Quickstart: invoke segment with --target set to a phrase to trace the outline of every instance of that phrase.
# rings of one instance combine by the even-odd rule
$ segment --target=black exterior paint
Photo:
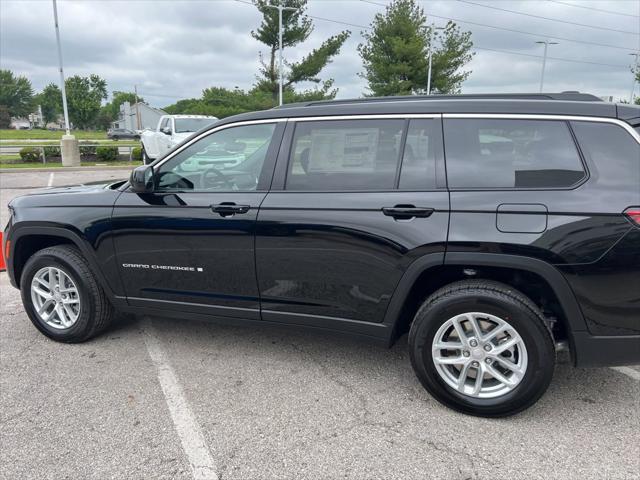
[[[606,344],[628,353],[640,348],[640,230],[620,214],[626,208],[640,203],[640,158],[625,157],[626,164],[614,164],[607,170],[583,148],[581,136],[596,136],[599,125],[573,125],[588,178],[575,188],[540,190],[447,190],[443,154],[440,158],[442,177],[434,191],[338,192],[291,192],[283,189],[292,130],[281,125],[256,192],[137,194],[125,188],[85,187],[58,189],[18,198],[12,202],[14,214],[6,232],[14,253],[20,250],[20,241],[32,235],[59,235],[77,244],[89,259],[115,304],[132,311],[162,313],[180,318],[222,317],[304,325],[350,332],[392,342],[399,311],[416,277],[442,265],[482,265],[531,271],[545,279],[554,290],[568,319],[577,362],[585,365],[608,363],[578,350]],[[375,114],[498,113],[584,115],[616,118],[615,104],[549,101],[464,100],[293,107],[237,116],[214,125],[259,119],[309,116]],[[434,210],[428,217],[403,220],[384,215],[382,208],[408,204]],[[225,202],[248,205],[250,211],[227,218],[211,211],[211,205]],[[123,264],[201,267],[201,272],[124,267]],[[19,268],[10,257],[8,264],[9,275],[16,285]],[[638,360],[640,353],[615,357]],[[629,119],[635,113],[623,110]]]

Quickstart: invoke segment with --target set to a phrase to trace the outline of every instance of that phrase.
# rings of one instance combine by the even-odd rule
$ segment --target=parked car
[[[21,290],[25,310],[37,329],[56,341],[81,343],[107,328],[116,310],[186,319],[216,319],[313,327],[351,334],[390,345],[407,332],[411,363],[421,384],[439,401],[461,412],[490,417],[510,415],[526,409],[541,397],[552,379],[558,348],[567,347],[576,367],[630,364],[640,362],[640,107],[605,103],[587,94],[567,94],[391,98],[307,103],[227,118],[191,137],[154,164],[135,168],[129,181],[100,186],[52,189],[13,199],[3,247],[11,284]]]
[[[154,160],[166,154],[169,150],[183,141],[195,132],[212,124],[218,120],[216,117],[199,115],[162,115],[159,120],[155,130],[144,130],[141,135],[143,164],[149,164]]]
[[[125,139],[132,139],[136,140],[140,139],[140,134],[134,131],[127,129],[117,128],[119,129],[109,129],[107,132],[107,138],[114,140]]]

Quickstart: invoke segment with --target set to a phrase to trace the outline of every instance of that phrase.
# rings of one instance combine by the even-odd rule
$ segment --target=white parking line
[[[144,318],[141,323],[141,328],[147,350],[152,361],[157,370],[157,374],[171,417],[192,471],[193,479],[198,480],[217,480],[218,478],[213,460],[200,428],[189,406],[176,376],[170,364],[167,356],[149,318]]]
[[[53,185],[54,177],[54,172],[50,172],[49,178],[48,181],[47,187],[51,187]]]
[[[630,367],[622,366],[618,367],[610,367],[614,370],[618,372],[626,375],[636,380],[640,381],[640,371],[638,371]]]

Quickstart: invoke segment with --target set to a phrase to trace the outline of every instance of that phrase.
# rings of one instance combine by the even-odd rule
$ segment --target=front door
[[[272,190],[260,208],[256,241],[256,259],[264,320],[281,321],[327,327],[382,323],[397,285],[411,262],[428,255],[435,264],[443,262],[448,227],[449,205],[442,154],[440,117],[407,119],[396,118],[296,121],[291,120],[284,138],[291,138],[290,142],[283,143]]]
[[[271,178],[282,128],[275,122],[223,126],[189,144],[155,167],[155,188],[153,193],[141,194],[126,191],[117,200],[113,215],[115,250],[125,292],[131,305],[227,316],[259,318],[259,303],[254,258],[254,231],[258,208],[263,200]]]

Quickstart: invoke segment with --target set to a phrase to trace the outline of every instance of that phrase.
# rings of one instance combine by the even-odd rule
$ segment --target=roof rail
[[[389,96],[383,97],[369,97],[353,99],[323,100],[285,104],[277,108],[301,107],[312,106],[353,104],[358,103],[393,102],[412,101],[462,100],[486,99],[487,100],[495,99],[516,100],[548,100],[592,102],[596,101],[600,102],[603,100],[594,95],[575,91],[565,91],[557,93],[516,93],[486,94],[428,95]]]

